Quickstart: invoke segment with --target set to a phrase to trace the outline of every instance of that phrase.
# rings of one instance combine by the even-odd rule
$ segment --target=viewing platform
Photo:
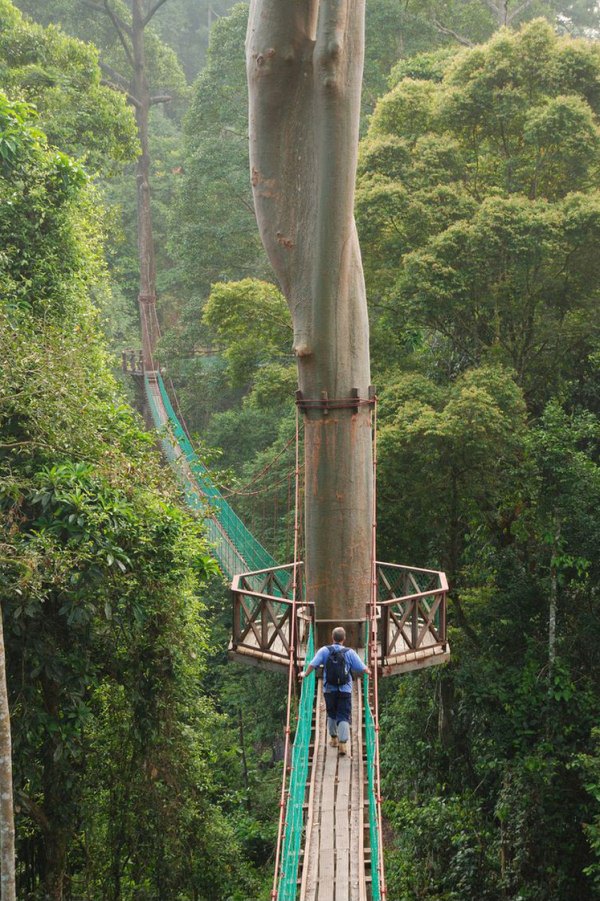
[[[439,571],[377,562],[378,597],[377,601],[378,653],[382,675],[386,676],[439,664],[449,659],[450,653],[447,637],[446,610],[448,586],[445,574]],[[234,577],[232,585],[233,605],[233,635],[229,650],[229,658],[269,669],[287,669],[292,638],[292,592],[294,581],[294,565],[243,573]],[[314,605],[303,600],[303,563],[298,563],[296,573],[297,646],[295,652],[298,666],[304,660],[306,644],[310,624],[316,624]],[[368,614],[365,606],[365,623]]]

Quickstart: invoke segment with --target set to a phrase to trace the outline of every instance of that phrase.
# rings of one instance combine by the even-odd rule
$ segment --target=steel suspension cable
[[[227,488],[213,478],[213,482],[221,491],[224,496],[250,496],[261,493],[264,489],[253,492],[246,490],[266,476],[293,443],[295,439],[293,435],[285,444],[283,448],[255,475],[251,478],[249,482],[237,489],[233,488]],[[192,442],[191,433],[183,413],[175,386],[169,372],[167,372],[166,376],[180,423],[190,443]],[[155,305],[152,305],[154,325],[158,339],[163,337]],[[150,348],[150,354],[153,371],[160,367],[160,360],[155,361]],[[147,331],[147,305],[143,303],[142,308]],[[276,483],[269,485],[269,488],[277,487],[287,479],[287,475]]]
[[[377,561],[377,436],[377,397],[373,408],[373,485],[372,508],[371,565],[371,596],[370,600],[369,659],[372,670],[372,712],[374,724],[374,785],[377,814],[378,848],[376,865],[378,870],[380,895],[381,901],[386,901],[386,893],[383,852],[381,777],[380,771],[378,677],[378,640],[377,617],[378,584]]]
[[[280,799],[280,809],[273,884],[271,899],[277,899],[280,864],[284,833],[286,802],[287,770],[290,751],[291,719],[292,700],[294,692],[297,664],[296,644],[297,640],[297,605],[298,571],[299,527],[299,499],[300,491],[299,486],[300,478],[299,455],[299,410],[296,408],[295,441],[295,509],[294,532],[294,546],[291,624],[291,638],[289,654],[288,679],[288,691],[285,732],[284,761],[282,784]]]

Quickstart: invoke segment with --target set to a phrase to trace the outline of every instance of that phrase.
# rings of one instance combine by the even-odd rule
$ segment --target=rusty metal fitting
[[[347,409],[351,410],[354,414],[358,412],[358,407],[374,407],[377,399],[374,388],[370,385],[368,398],[360,399],[358,388],[353,388],[351,392],[351,396],[347,398],[329,398],[327,391],[321,391],[321,398],[305,398],[302,391],[298,390],[296,393],[296,404],[301,411],[305,414],[311,411],[321,411],[325,417],[333,410],[340,410]]]

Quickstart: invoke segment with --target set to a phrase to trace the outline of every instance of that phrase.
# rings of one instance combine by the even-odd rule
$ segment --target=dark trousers
[[[335,721],[336,724],[343,722],[351,723],[352,699],[352,694],[348,692],[342,692],[337,689],[329,690],[324,692],[327,716],[330,721]]]

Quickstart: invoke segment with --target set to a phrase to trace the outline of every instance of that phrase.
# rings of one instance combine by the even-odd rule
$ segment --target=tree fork
[[[361,257],[353,214],[364,46],[364,0],[252,0],[247,37],[247,63],[250,104],[250,157],[255,206],[261,237],[288,302],[293,320],[300,390],[305,401],[339,400],[338,406],[305,405],[306,527],[306,562],[307,600],[314,601],[320,622],[319,641],[328,640],[331,624],[341,621],[349,627],[351,642],[360,643],[356,622],[364,620],[369,597],[373,478],[369,399],[370,371],[366,299]],[[363,404],[345,406],[357,393]]]

